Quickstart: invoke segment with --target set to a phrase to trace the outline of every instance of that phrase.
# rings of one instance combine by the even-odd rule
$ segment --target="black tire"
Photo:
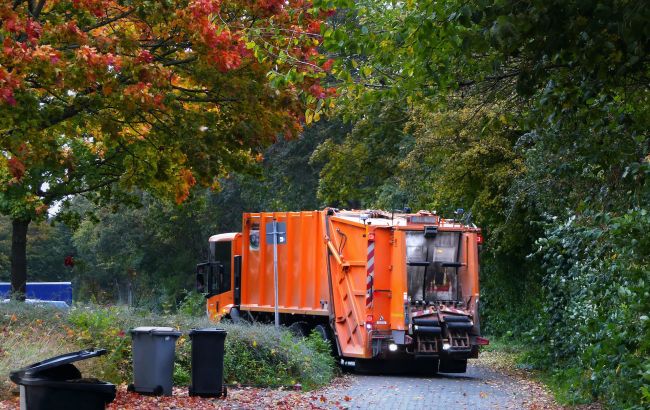
[[[314,327],[313,332],[314,332],[320,335],[323,340],[328,341],[330,340],[329,333],[327,329],[324,325],[319,324]]]
[[[295,322],[288,326],[288,330],[298,337],[306,337],[308,334],[308,325],[306,322],[298,321],[300,322]]]
[[[221,397],[225,399],[227,396],[227,386],[225,385],[223,385],[222,390],[222,395]]]
[[[157,396],[161,396],[162,395],[164,390],[162,386],[159,385],[155,387],[153,391],[153,394]]]
[[[249,325],[255,321],[253,320],[245,319],[241,314],[242,312],[237,308],[232,307],[234,308],[231,308],[230,312],[225,318],[230,320],[232,323],[236,324]]]
[[[338,350],[334,336],[329,326],[320,324],[314,327],[312,331],[320,335],[323,340],[329,343],[331,350],[331,354],[334,358],[338,358],[339,354]]]
[[[135,388],[134,384],[128,384],[127,389],[128,392],[135,392]]]
[[[231,308],[228,316],[232,321],[233,323],[237,324],[241,323],[242,319],[241,319],[239,310],[237,308],[233,307],[234,308]]]

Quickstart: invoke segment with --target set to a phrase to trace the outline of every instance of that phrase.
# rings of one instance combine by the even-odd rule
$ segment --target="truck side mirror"
[[[206,288],[208,263],[202,263],[196,265],[196,291],[199,293],[206,293],[207,289]]]
[[[225,271],[225,266],[218,261],[216,262],[210,262],[199,265],[205,265],[204,283],[205,289],[203,293],[207,293],[208,297],[214,295],[221,293],[223,285],[222,284],[222,279],[224,275]],[[198,274],[197,276],[197,282],[198,280]]]

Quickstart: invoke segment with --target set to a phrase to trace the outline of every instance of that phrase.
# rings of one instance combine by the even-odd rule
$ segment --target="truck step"
[[[468,330],[472,328],[473,327],[472,323],[468,322],[449,322],[447,323],[446,324],[448,329],[461,330]]]
[[[415,325],[413,330],[417,333],[436,334],[440,334],[442,330],[441,327],[437,326],[427,326]]]
[[[421,318],[414,318],[412,322],[416,325],[427,326],[439,326],[439,322],[437,319]]]

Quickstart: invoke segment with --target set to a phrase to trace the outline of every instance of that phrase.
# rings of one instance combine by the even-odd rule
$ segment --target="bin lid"
[[[130,334],[140,334],[145,333],[158,335],[173,336],[180,336],[181,332],[176,330],[171,327],[166,327],[144,326],[140,326],[142,327],[137,327],[130,330]]]
[[[189,331],[189,335],[191,336],[195,334],[225,334],[227,333],[225,329],[219,328],[203,328],[199,329],[192,329]]]
[[[16,371],[11,372],[10,378],[14,381],[28,377],[32,377],[45,370],[53,368],[74,362],[106,354],[106,349],[86,349],[79,351],[65,354],[53,357],[30,365]]]

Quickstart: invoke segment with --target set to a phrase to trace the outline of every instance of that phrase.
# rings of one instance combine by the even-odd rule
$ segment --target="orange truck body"
[[[276,308],[276,287],[277,291],[277,310],[282,324],[302,327],[305,332],[318,326],[329,336],[343,362],[397,358],[426,360],[442,372],[464,372],[467,358],[477,357],[479,345],[488,343],[480,335],[478,310],[479,300],[479,248],[482,242],[480,229],[427,212],[393,214],[381,211],[344,211],[327,209],[319,211],[244,213],[242,232],[216,235],[210,238],[210,261],[197,266],[197,281],[207,296],[207,314],[216,321],[226,316],[236,320],[272,321]]]

